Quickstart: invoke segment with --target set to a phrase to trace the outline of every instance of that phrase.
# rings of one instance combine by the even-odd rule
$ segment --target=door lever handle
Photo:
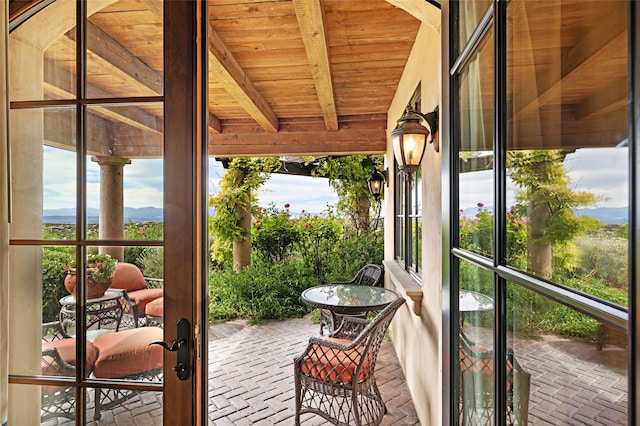
[[[191,371],[190,367],[191,345],[190,339],[191,333],[189,322],[185,318],[181,318],[177,323],[177,339],[172,342],[171,347],[165,342],[160,340],[156,340],[149,343],[149,346],[154,345],[162,346],[166,350],[172,352],[176,352],[176,366],[172,368],[180,380],[188,380]]]
[[[149,346],[154,345],[158,345],[162,346],[165,350],[173,352],[177,351],[185,342],[185,340],[183,339],[173,340],[171,347],[166,342],[158,340],[153,341],[149,343]]]

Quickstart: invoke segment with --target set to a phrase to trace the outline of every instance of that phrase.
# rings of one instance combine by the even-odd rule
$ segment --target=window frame
[[[400,171],[397,160],[394,158],[394,237],[394,257],[396,261],[417,283],[421,285],[422,261],[422,227],[416,223],[422,221],[422,194],[423,188],[422,173],[419,171],[410,175]],[[418,84],[407,106],[415,110],[420,111],[421,91],[421,84]]]

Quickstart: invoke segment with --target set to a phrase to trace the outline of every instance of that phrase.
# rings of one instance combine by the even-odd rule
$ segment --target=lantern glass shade
[[[427,141],[428,131],[424,132],[408,133],[396,132],[397,128],[395,129],[392,135],[394,154],[399,165],[400,170],[410,173],[416,171],[420,166],[424,154]]]

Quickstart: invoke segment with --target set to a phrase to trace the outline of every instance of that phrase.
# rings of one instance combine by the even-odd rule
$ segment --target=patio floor
[[[209,426],[239,425],[293,425],[294,411],[293,359],[305,345],[309,337],[318,335],[319,326],[307,318],[282,321],[270,321],[260,325],[250,325],[245,321],[223,322],[209,325]],[[600,351],[593,342],[542,335],[540,340],[523,340],[516,347],[517,360],[532,376],[529,403],[529,425],[627,425],[627,378],[626,351],[614,345],[607,345]],[[389,413],[383,418],[382,425],[420,425],[400,366],[391,342],[384,341],[376,370],[376,377]],[[89,424],[95,425],[161,425],[162,406],[156,393],[147,393],[123,406],[104,412],[101,420]],[[302,426],[328,425],[320,416],[306,415],[302,417]]]

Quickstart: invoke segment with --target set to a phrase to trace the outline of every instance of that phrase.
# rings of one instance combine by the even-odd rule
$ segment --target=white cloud
[[[564,165],[571,182],[571,187],[577,191],[587,191],[603,198],[596,207],[628,207],[629,156],[627,147],[618,147],[616,148],[590,148],[580,149],[566,156]],[[493,206],[493,170],[464,173],[460,176],[460,205],[462,209],[475,206],[479,201],[488,206]],[[508,180],[507,185],[507,206],[513,205],[514,193],[517,188]]]
[[[281,208],[286,204],[290,204],[290,211],[295,212],[304,211],[314,213],[319,213],[326,210],[327,204],[335,205],[338,198],[326,179],[291,175],[273,174],[267,182],[258,191],[258,204],[265,207],[273,203],[276,207]],[[211,160],[209,170],[209,192],[215,194],[218,190],[220,180],[225,172],[220,162]]]
[[[572,188],[578,191],[587,191],[603,198],[596,206],[601,207],[628,207],[629,190],[628,186],[629,174],[629,152],[627,147],[619,147],[617,148],[602,148],[580,149],[565,158],[564,164],[572,183]]]

